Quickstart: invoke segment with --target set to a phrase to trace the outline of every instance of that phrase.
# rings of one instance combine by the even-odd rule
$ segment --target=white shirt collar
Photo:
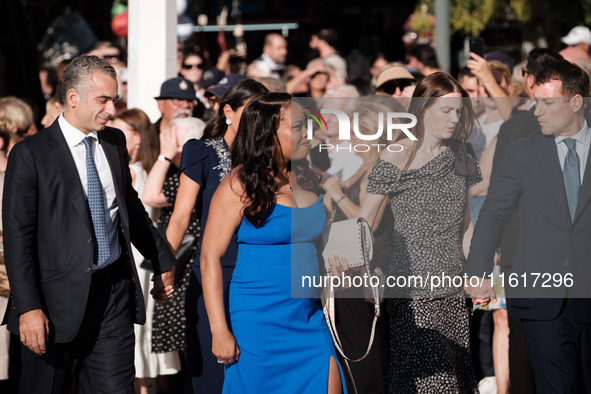
[[[265,63],[270,67],[272,71],[276,71],[281,69],[283,66],[283,65],[275,63],[267,54],[263,53],[261,56],[262,59],[264,63]]]
[[[59,125],[65,138],[68,145],[71,148],[78,145],[82,143],[83,139],[88,136],[84,133],[70,124],[64,117],[62,112],[58,118]],[[98,140],[98,136],[96,131],[91,131],[88,135]]]
[[[555,142],[557,145],[565,139],[570,138],[574,139],[581,144],[588,147],[591,141],[591,134],[588,127],[586,120],[585,120],[584,124],[581,130],[575,135],[571,137],[557,136],[555,138]]]

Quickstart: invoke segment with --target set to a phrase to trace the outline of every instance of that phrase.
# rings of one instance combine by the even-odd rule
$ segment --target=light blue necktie
[[[95,250],[98,255],[96,259],[96,263],[97,267],[101,267],[110,256],[109,241],[107,233],[105,213],[104,192],[93,157],[93,139],[91,136],[84,138],[83,142],[86,148],[87,189],[87,196],[90,209],[96,244]]]
[[[571,218],[574,222],[575,211],[577,206],[580,188],[580,174],[579,157],[576,151],[576,140],[571,138],[567,138],[563,140],[568,149],[563,168],[563,178],[566,192],[567,200]]]

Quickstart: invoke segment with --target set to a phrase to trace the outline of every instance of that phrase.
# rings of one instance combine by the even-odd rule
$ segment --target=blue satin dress
[[[302,208],[294,208],[276,204],[272,205],[266,222],[258,229],[244,218],[238,230],[238,257],[230,285],[230,316],[232,329],[241,353],[237,362],[226,367],[223,393],[327,393],[327,388],[330,356],[336,358],[336,354],[315,289],[307,290],[309,297],[292,297],[292,284],[295,295],[302,296],[300,274],[318,275],[318,261],[314,240],[321,234],[325,220],[324,206],[321,197],[315,204]],[[341,369],[341,379],[344,389],[345,385]]]

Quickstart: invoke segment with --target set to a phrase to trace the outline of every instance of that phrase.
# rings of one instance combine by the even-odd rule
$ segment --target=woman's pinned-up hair
[[[246,103],[249,99],[258,94],[268,92],[268,89],[260,83],[252,79],[244,79],[230,87],[226,93],[222,97],[220,101],[219,109],[216,115],[208,124],[201,139],[213,139],[221,137],[225,134],[227,128],[224,110],[225,105],[228,105],[235,111]]]

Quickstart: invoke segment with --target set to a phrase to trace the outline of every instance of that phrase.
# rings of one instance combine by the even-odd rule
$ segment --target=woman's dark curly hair
[[[253,98],[243,110],[237,135],[231,151],[233,166],[237,168],[236,175],[244,188],[243,200],[247,203],[243,213],[245,218],[257,227],[262,226],[266,219],[270,207],[276,200],[276,194],[279,188],[276,180],[280,170],[280,164],[284,161],[277,133],[281,120],[288,116],[291,105],[292,96],[286,93],[262,93]],[[310,167],[307,160],[301,160],[296,163],[288,163],[288,169],[298,170],[296,175],[299,185],[306,189],[312,189],[311,185],[319,183],[321,175]]]
[[[216,115],[207,125],[201,140],[212,139],[224,136],[227,129],[226,118],[224,111],[225,104],[229,105],[233,111],[235,111],[246,103],[249,99],[258,94],[268,92],[268,89],[260,83],[252,79],[244,79],[230,87],[226,93],[221,98],[218,111]]]

